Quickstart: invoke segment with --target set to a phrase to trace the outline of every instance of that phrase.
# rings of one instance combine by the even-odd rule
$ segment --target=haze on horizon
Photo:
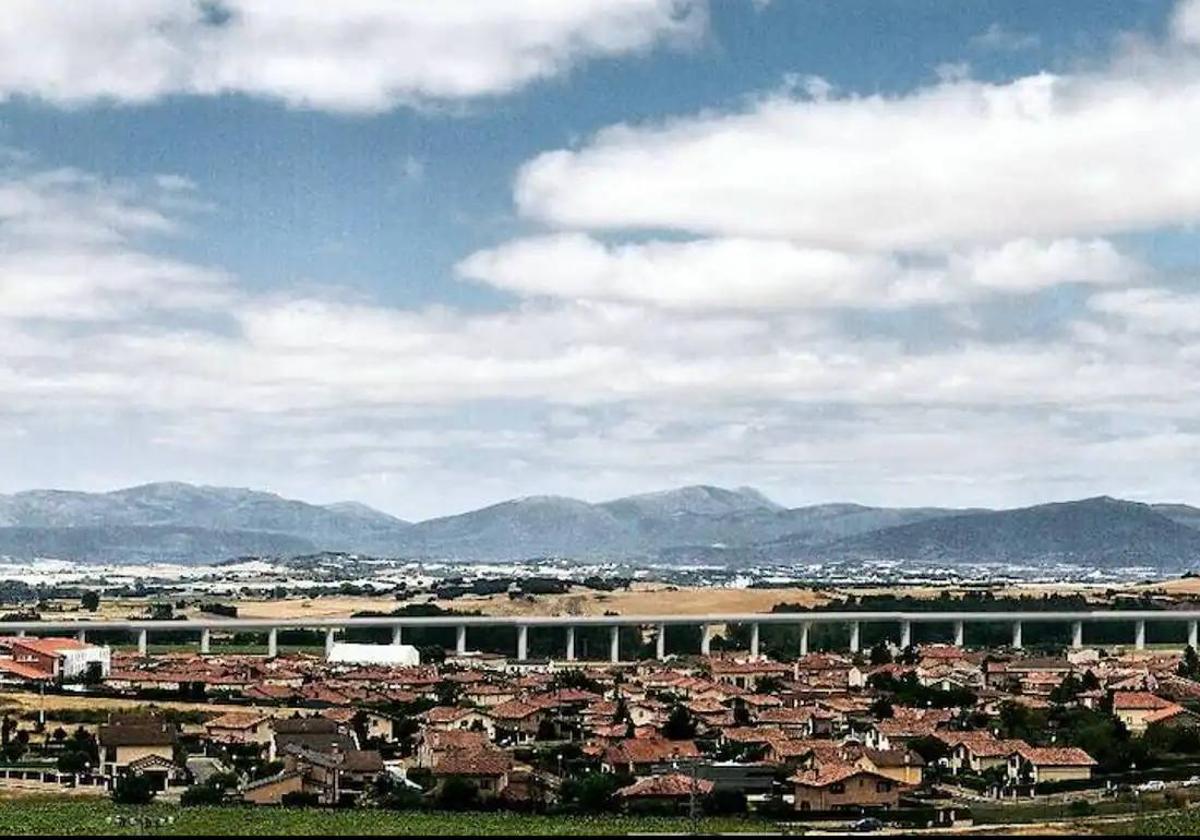
[[[689,484],[752,486],[786,507],[841,500],[884,506],[1010,507],[1102,495],[1146,501],[1195,501],[1200,461],[1200,177],[1195,148],[1200,115],[1200,0],[1067,3],[944,4],[925,0],[730,0],[525,0],[438,8],[367,0],[305,8],[245,0],[86,7],[63,0],[10,0],[11,22],[0,35],[0,493],[43,487],[99,491],[162,480],[257,488],[308,501],[356,500],[413,521],[541,493],[598,500]]]

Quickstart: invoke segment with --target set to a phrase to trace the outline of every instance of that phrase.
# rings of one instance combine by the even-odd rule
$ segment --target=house
[[[688,740],[674,741],[659,737],[623,739],[604,750],[601,768],[606,772],[626,773],[637,776],[648,776],[681,760],[698,759],[701,754],[694,741]]]
[[[1144,733],[1150,723],[1161,718],[1160,712],[1178,706],[1174,702],[1145,691],[1114,691],[1112,699],[1112,712],[1126,727],[1134,735]]]
[[[523,743],[534,740],[537,736],[541,723],[546,718],[544,710],[539,706],[516,700],[493,706],[489,711],[499,740],[505,743]]]
[[[114,717],[108,723],[98,728],[97,737],[102,773],[107,776],[111,785],[120,774],[134,773],[152,778],[160,790],[166,790],[171,781],[182,779],[187,771],[175,763],[175,752],[178,741],[178,733],[174,725],[156,717],[144,716]]]
[[[1076,747],[1054,748],[1040,748],[1026,745],[1018,748],[1008,758],[1008,776],[1010,780],[1018,782],[1026,780],[1034,784],[1045,782],[1082,780],[1090,779],[1097,762],[1085,751]]]
[[[677,773],[662,774],[641,779],[628,786],[618,789],[615,795],[622,805],[631,810],[648,807],[656,809],[664,807],[679,810],[687,808],[691,802],[711,793],[716,785],[711,781]]]
[[[490,799],[501,795],[507,787],[512,769],[512,758],[508,753],[491,748],[476,750],[454,750],[444,754],[433,768],[433,773],[438,782],[439,788],[449,778],[464,779],[473,783],[479,792],[481,799]]]
[[[823,763],[817,767],[799,771],[787,780],[794,785],[794,803],[796,811],[826,811],[894,808],[898,805],[900,792],[904,785],[892,778],[852,763]]]
[[[957,774],[963,771],[979,775],[997,767],[1006,767],[1009,757],[1017,749],[1028,746],[1022,739],[998,739],[989,732],[975,731],[939,733],[935,736],[947,744],[951,751],[948,763],[952,773]]]
[[[316,752],[328,753],[337,750],[345,753],[358,748],[358,744],[352,731],[336,721],[323,717],[308,717],[282,718],[272,720],[273,737],[270,754],[272,759],[283,755],[288,748],[293,746]]]
[[[91,678],[98,681],[108,676],[111,669],[111,650],[106,646],[96,646],[71,638],[40,638],[26,637],[0,637],[0,672],[6,672],[24,679],[42,681],[80,681]]]
[[[450,751],[471,751],[476,752],[489,748],[491,745],[485,733],[469,730],[434,730],[426,729],[419,733],[415,752],[416,766],[424,768],[433,768]]]
[[[862,749],[861,757],[855,763],[861,767],[892,779],[903,785],[916,786],[922,784],[925,762],[921,756],[908,749],[884,750]]]
[[[271,716],[258,712],[229,712],[205,723],[206,738],[213,743],[229,745],[245,745],[256,744],[262,746],[270,746],[274,733]]]
[[[490,713],[465,707],[455,706],[436,706],[425,712],[425,722],[431,728],[447,730],[451,729],[474,730],[486,732],[490,740],[495,738],[495,723]]]
[[[335,745],[328,753],[290,744],[280,753],[285,768],[278,774],[246,785],[242,791],[243,800],[255,804],[280,804],[288,793],[299,792],[314,794],[321,805],[351,805],[370,788],[386,769],[377,751],[354,749],[344,752]]]

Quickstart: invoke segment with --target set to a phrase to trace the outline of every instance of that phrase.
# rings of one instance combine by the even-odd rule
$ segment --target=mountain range
[[[1072,564],[1099,568],[1150,567],[1167,571],[1193,567],[1200,558],[1200,509],[1180,504],[1152,505],[1104,497],[1007,510],[873,507],[842,503],[785,508],[751,488],[692,486],[593,503],[565,497],[537,496],[514,499],[458,515],[412,523],[352,501],[319,506],[260,491],[165,482],[102,493],[36,490],[0,497],[0,555],[16,558],[50,557],[92,562],[211,562],[249,554],[274,556],[336,551],[395,557],[508,560],[545,556],[672,562],[711,560],[740,565],[791,561],[872,560],[949,563]]]

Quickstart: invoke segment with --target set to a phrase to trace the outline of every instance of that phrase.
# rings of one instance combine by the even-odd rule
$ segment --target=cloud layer
[[[510,0],[479,3],[472,0],[439,0],[435,3],[351,0],[335,3],[293,3],[268,0],[128,0],[99,4],[82,4],[66,0],[8,0],[0,27],[0,97],[27,96],[69,106],[100,101],[144,103],[175,94],[209,95],[240,94],[277,100],[295,106],[336,111],[380,111],[399,105],[458,101],[510,93],[538,80],[559,76],[584,60],[643,52],[662,42],[689,42],[705,30],[705,7],[697,0]]]

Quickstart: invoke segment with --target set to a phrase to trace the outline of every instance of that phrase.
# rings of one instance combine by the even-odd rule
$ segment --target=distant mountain
[[[1003,511],[938,508],[883,508],[841,503],[785,508],[752,489],[697,485],[591,503],[567,497],[535,496],[510,500],[461,514],[410,523],[356,502],[315,505],[247,489],[156,483],[104,493],[39,490],[0,497],[0,555],[102,561],[212,562],[244,555],[281,555],[346,552],[392,557],[500,561],[549,556],[673,563],[699,561],[743,565],[793,561],[872,560],[973,564],[991,562],[1031,565],[1059,562],[1098,567],[1143,566],[1173,571],[1200,562],[1200,509],[1178,504],[1145,505],[1106,497]]]
[[[200,486],[166,481],[104,493],[35,490],[0,497],[0,527],[15,528],[7,549],[0,547],[0,553],[26,557],[31,553],[70,559],[109,558],[116,544],[137,552],[139,534],[146,539],[145,552],[152,556],[157,549],[180,557],[186,552],[170,548],[169,544],[194,544],[198,561],[228,557],[226,546],[241,546],[235,553],[280,553],[284,551],[322,549],[354,551],[389,550],[409,523],[359,504],[323,507],[247,489]],[[167,534],[178,534],[173,543]],[[264,535],[255,541],[250,534]]]
[[[838,558],[951,563],[979,563],[988,562],[1034,564],[1061,562],[1101,568],[1144,566],[1167,571],[1194,566],[1200,559],[1200,532],[1168,517],[1150,505],[1102,497],[1078,501],[1048,504],[1012,510],[969,513],[877,530],[825,544],[814,552],[813,547],[787,538],[757,547],[775,558],[819,555]]]
[[[513,559],[548,555],[575,556],[632,551],[634,542],[624,523],[603,507],[567,497],[533,496],[504,502],[462,514],[428,520],[414,524],[402,536],[398,549],[405,554],[473,559]]]
[[[241,556],[284,556],[308,553],[314,550],[313,544],[301,538],[259,531],[222,530],[172,526],[119,526],[49,527],[0,527],[0,556],[27,558],[49,558],[111,563],[152,563],[159,562],[184,564],[215,561]]]

